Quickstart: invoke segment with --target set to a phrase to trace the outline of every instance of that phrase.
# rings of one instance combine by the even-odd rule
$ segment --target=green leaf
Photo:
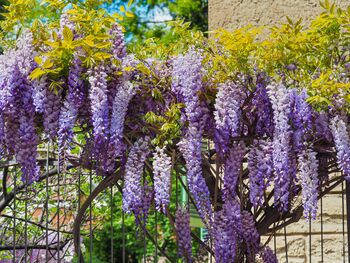
[[[40,78],[40,77],[46,73],[45,71],[40,68],[35,68],[37,69],[34,69],[31,73],[29,77],[33,80]]]
[[[69,28],[66,26],[64,26],[63,33],[63,37],[66,42],[71,42],[73,41],[74,35],[70,28]]]

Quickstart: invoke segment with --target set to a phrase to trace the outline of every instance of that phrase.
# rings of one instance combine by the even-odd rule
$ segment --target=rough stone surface
[[[314,17],[322,11],[318,0],[209,0],[209,30],[214,30],[222,27],[228,29],[232,29],[247,25],[248,24],[269,26],[281,21],[285,22],[287,16],[293,19],[303,18],[303,20],[308,21]],[[339,0],[335,2],[341,7],[346,7],[350,4],[349,0]]]

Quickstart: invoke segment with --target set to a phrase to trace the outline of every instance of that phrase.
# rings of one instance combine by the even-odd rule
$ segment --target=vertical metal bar
[[[284,237],[285,249],[286,263],[288,263],[288,251],[287,240],[286,227],[284,227]]]
[[[274,237],[273,236],[274,242],[274,251],[276,255],[277,249],[277,244],[276,240],[277,242],[276,237],[276,231],[274,231],[273,235]],[[273,225],[274,229],[275,229],[275,224],[276,226],[275,222]]]
[[[156,210],[155,212],[155,258],[154,262],[157,263],[158,261],[158,228],[157,230],[158,226],[158,214]]]
[[[348,248],[347,253],[348,251],[348,262],[350,262],[350,255],[349,251],[350,241],[350,222],[349,218],[350,212],[350,184],[347,180],[346,183],[346,202],[347,212],[347,234]]]
[[[311,214],[309,217],[309,262],[311,263],[312,261],[312,248],[311,250],[312,242],[312,227]]]
[[[26,173],[25,180],[25,249],[24,262],[27,263],[28,245],[28,176]]]
[[[89,234],[90,250],[90,263],[92,263],[92,252],[93,248],[92,237],[93,232],[92,229],[92,201],[89,206],[89,228],[90,236]],[[92,191],[92,171],[90,168],[89,179],[89,195],[91,195]]]
[[[342,241],[343,249],[343,263],[347,262],[346,261],[345,256],[345,210],[344,193],[344,183],[343,181],[341,185],[342,187],[342,192],[341,190],[342,194],[342,233],[343,243]]]
[[[80,211],[81,205],[81,174],[82,170],[81,172],[81,167],[79,167],[78,176],[78,211]],[[80,245],[81,247],[80,241],[81,237],[80,235],[80,231],[78,231],[78,246],[80,251]],[[82,256],[80,252],[78,255],[78,262],[80,263],[82,260],[81,256]]]
[[[57,197],[57,262],[59,263],[60,261],[60,157],[58,152],[57,159]]]
[[[324,261],[324,251],[323,244],[324,240],[323,231],[323,199],[321,196],[320,203],[320,211],[321,215],[320,213],[321,227],[321,262],[323,263]]]
[[[46,244],[45,257],[47,263],[49,259],[49,254],[48,243],[49,243],[48,239],[49,231],[48,233],[49,223],[49,192],[48,190],[49,186],[48,182],[49,164],[49,158],[50,144],[48,141],[47,145],[46,160],[46,170],[45,168],[46,173],[45,184],[46,196],[45,205],[46,217],[45,228],[46,226],[45,233],[45,246]]]
[[[146,244],[146,235],[144,230],[143,233],[143,254],[144,252],[143,258],[143,262],[146,263],[146,250],[147,252]],[[143,217],[142,221],[143,221],[142,223],[144,227],[145,228],[146,228],[146,224],[145,217]]]
[[[110,203],[111,211],[111,231],[110,229],[111,233],[111,262],[114,263],[114,257],[113,236],[114,231],[113,226],[113,186],[111,186],[110,189],[110,201],[111,205]]]
[[[13,251],[13,263],[16,263],[16,200],[17,184],[16,182],[17,178],[16,169],[14,172],[14,194],[13,203],[14,201],[13,210],[13,228],[14,226],[13,233],[13,242],[14,246]]]
[[[125,215],[123,209],[122,210],[122,259],[123,263],[125,263],[125,258],[126,260],[125,255]]]

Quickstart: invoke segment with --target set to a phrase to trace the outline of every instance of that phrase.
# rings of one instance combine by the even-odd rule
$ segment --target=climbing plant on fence
[[[35,191],[47,179],[50,172],[48,165],[56,167],[52,174],[70,173],[70,180],[94,180],[77,209],[70,232],[49,239],[55,241],[59,253],[69,241],[74,243],[74,253],[82,262],[82,223],[93,201],[111,186],[116,185],[122,196],[122,204],[116,208],[135,216],[136,228],[154,243],[147,220],[157,212],[169,221],[181,257],[184,262],[192,262],[196,256],[192,249],[192,242],[200,243],[199,253],[209,253],[219,262],[253,262],[259,258],[264,262],[278,262],[273,252],[259,237],[270,236],[283,227],[301,219],[312,220],[316,216],[318,200],[350,176],[349,102],[349,62],[350,10],[341,10],[325,1],[325,10],[308,28],[302,28],[301,21],[288,23],[272,29],[270,35],[261,35],[264,29],[249,27],[229,32],[220,30],[210,41],[200,33],[187,30],[188,25],[180,22],[171,24],[178,41],[164,45],[152,38],[127,52],[121,28],[115,20],[103,11],[85,8],[78,4],[62,14],[59,25],[36,21],[31,28],[20,33],[15,46],[7,49],[0,59],[0,142],[2,159],[21,168],[19,172],[5,167],[0,210],[17,204],[13,200],[16,192],[30,187],[34,192],[24,191],[25,196],[41,194]],[[194,207],[208,232],[207,238],[203,242],[190,228],[189,206]],[[175,190],[171,188],[173,180],[179,181],[189,196],[188,206],[171,203]],[[171,262],[178,260],[159,246],[159,252]],[[39,165],[46,153],[54,163]],[[66,183],[59,178],[51,182],[58,185],[56,197],[60,195],[60,183]],[[59,227],[61,211],[55,211]],[[66,198],[66,205],[73,205],[70,199]],[[32,248],[46,249],[44,245]],[[7,187],[5,182],[11,183],[12,187]]]

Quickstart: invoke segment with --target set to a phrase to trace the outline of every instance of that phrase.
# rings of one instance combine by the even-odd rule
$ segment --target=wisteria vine
[[[59,77],[48,73],[33,79],[28,76],[38,65],[37,52],[31,32],[24,32],[17,41],[17,45],[0,56],[0,156],[7,159],[14,158],[22,168],[23,182],[35,183],[40,173],[37,163],[39,144],[45,142],[58,143],[59,154],[69,153],[73,145],[82,148],[77,158],[85,168],[94,169],[98,175],[111,176],[117,171],[122,175],[123,210],[136,216],[138,224],[145,224],[148,215],[154,209],[172,219],[177,235],[179,254],[188,262],[192,261],[190,207],[178,208],[173,219],[171,213],[172,185],[179,176],[184,175],[187,181],[182,186],[188,191],[191,208],[195,208],[208,231],[208,241],[213,242],[213,252],[217,262],[233,262],[242,255],[252,262],[259,256],[264,262],[277,262],[277,258],[270,248],[260,242],[261,231],[257,221],[258,211],[269,209],[281,215],[290,209],[300,193],[305,218],[315,219],[322,180],[319,173],[320,156],[334,152],[336,157],[337,170],[343,172],[347,180],[350,176],[350,149],[349,116],[336,107],[330,110],[313,109],[308,103],[307,91],[285,81],[276,82],[268,74],[255,69],[250,72],[227,74],[227,78],[219,83],[212,78],[210,65],[215,62],[205,60],[205,50],[192,46],[179,54],[162,59],[156,58],[137,58],[132,54],[127,54],[125,41],[120,26],[116,24],[111,26],[106,59],[89,64],[84,60],[85,50],[79,49],[73,54]],[[75,34],[75,24],[65,15],[61,20],[58,37],[62,37],[68,29]],[[78,132],[85,137],[82,145],[77,142]],[[208,172],[206,168],[215,163],[215,173]]]

